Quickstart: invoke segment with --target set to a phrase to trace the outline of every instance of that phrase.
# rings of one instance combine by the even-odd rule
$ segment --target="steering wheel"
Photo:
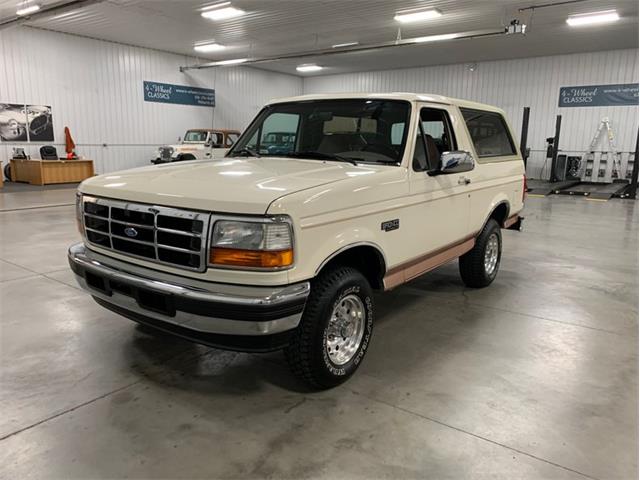
[[[369,151],[387,156],[391,158],[397,158],[398,153],[395,149],[388,145],[382,144],[367,144],[361,148],[361,151]]]

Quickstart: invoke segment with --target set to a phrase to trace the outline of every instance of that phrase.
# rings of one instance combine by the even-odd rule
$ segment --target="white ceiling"
[[[419,7],[436,7],[442,11],[443,17],[421,23],[402,26],[402,38],[500,28],[516,17],[528,25],[527,34],[448,41],[364,52],[256,64],[260,68],[296,74],[295,66],[301,63],[317,62],[327,68],[313,75],[500,59],[638,47],[638,0],[588,0],[529,11],[518,12],[518,8],[560,2],[563,0],[232,0],[232,5],[248,12],[242,17],[221,22],[213,22],[200,16],[199,8],[213,2],[188,0],[105,0],[77,9],[26,20],[27,25],[194,56],[193,43],[212,39],[229,47],[221,53],[199,56],[205,61],[245,57],[264,57],[330,48],[334,44],[355,41],[366,44],[394,41],[397,37],[399,24],[393,20],[395,11]],[[622,18],[618,23],[601,26],[571,28],[564,22],[569,14],[606,10],[616,8]],[[14,16],[16,7],[20,0],[0,0],[0,20]],[[57,4],[62,0],[43,0],[42,5]]]

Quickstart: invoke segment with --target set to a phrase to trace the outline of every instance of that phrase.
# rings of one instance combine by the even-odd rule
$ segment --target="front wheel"
[[[339,385],[348,379],[356,370],[364,357],[372,335],[374,306],[372,290],[368,282],[359,271],[351,267],[338,266],[322,273],[314,282],[299,326],[290,344],[285,350],[286,359],[293,373],[314,388],[326,389]]]
[[[485,226],[477,238],[474,248],[459,258],[459,269],[462,280],[468,287],[477,288],[485,287],[492,283],[496,276],[499,269],[502,250],[502,243],[500,225],[493,219],[489,219]]]

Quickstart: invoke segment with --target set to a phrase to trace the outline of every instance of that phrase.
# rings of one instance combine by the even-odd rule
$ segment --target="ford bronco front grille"
[[[86,238],[90,244],[109,249],[128,255],[191,270],[202,271],[206,268],[206,249],[210,214],[203,213],[85,196],[83,200],[83,219]]]

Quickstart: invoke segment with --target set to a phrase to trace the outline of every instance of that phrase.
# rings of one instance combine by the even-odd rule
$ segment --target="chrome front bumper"
[[[310,288],[309,282],[279,287],[248,287],[199,282],[197,287],[178,283],[178,277],[169,278],[167,274],[146,269],[141,273],[140,267],[132,266],[128,272],[124,263],[115,261],[116,267],[105,264],[105,257],[90,251],[82,243],[71,246],[68,253],[69,263],[80,286],[87,291],[103,306],[141,323],[148,323],[176,334],[203,343],[224,347],[224,337],[253,336],[270,336],[293,330],[298,326]],[[199,333],[216,337],[206,341],[198,338]],[[238,346],[238,350],[257,350]]]

